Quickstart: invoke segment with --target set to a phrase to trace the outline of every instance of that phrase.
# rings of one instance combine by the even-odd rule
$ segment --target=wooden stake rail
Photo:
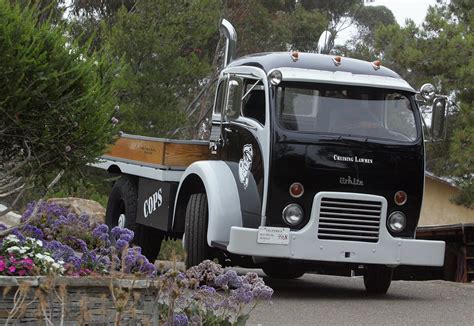
[[[103,157],[105,159],[109,159],[142,165],[162,168],[167,169],[184,169],[195,161],[204,160],[208,160],[209,145],[208,141],[188,140],[174,140],[158,138],[122,134]]]

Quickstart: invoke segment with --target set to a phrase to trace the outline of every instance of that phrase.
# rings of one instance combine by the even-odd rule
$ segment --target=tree
[[[97,54],[88,57],[85,51],[67,38],[64,26],[60,24],[53,25],[48,21],[41,22],[37,7],[28,7],[21,9],[19,5],[12,6],[9,1],[0,0],[0,190],[0,198],[23,191],[26,186],[33,184],[45,184],[45,179],[61,170],[72,170],[94,160],[105,151],[107,145],[112,141],[113,131],[111,120],[115,102],[113,91],[114,80],[120,72],[120,66],[112,65],[103,55]]]
[[[122,7],[117,14],[116,21],[107,35],[107,51],[118,60],[123,60],[127,66],[120,89],[122,127],[124,131],[154,136],[168,136],[170,132],[188,123],[184,108],[192,96],[206,82],[206,78],[213,70],[212,63],[218,36],[218,24],[221,7],[218,0],[204,0],[181,3],[162,0],[144,0],[137,3],[131,12]]]
[[[463,191],[458,201],[469,207],[474,207],[474,188],[473,184],[474,164],[474,132],[473,126],[474,80],[474,15],[474,5],[473,1],[453,0],[449,3],[439,0],[437,6],[429,8],[425,21],[419,28],[410,20],[404,28],[397,25],[381,26],[377,31],[375,38],[375,51],[382,54],[384,64],[390,67],[399,73],[413,85],[420,85],[425,82],[430,81],[436,85],[439,93],[446,94],[459,104],[460,109],[453,111],[449,119],[447,140],[443,143],[430,144],[427,148],[427,166],[437,174],[454,177]]]

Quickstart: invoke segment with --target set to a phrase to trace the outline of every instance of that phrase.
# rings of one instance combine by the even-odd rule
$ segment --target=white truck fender
[[[176,196],[173,217],[173,229],[176,229],[177,224],[184,226],[184,216],[182,206],[187,204],[188,190],[191,187],[195,187],[190,183],[196,183],[198,179],[201,181],[207,196],[208,204],[208,221],[207,242],[210,247],[212,241],[225,242],[229,242],[230,236],[230,231],[232,226],[242,226],[242,219],[240,203],[238,191],[234,176],[226,163],[222,161],[199,161],[190,165],[185,171],[180,181]]]

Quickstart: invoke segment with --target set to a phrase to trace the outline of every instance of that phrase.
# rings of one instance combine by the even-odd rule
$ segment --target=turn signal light
[[[296,52],[292,52],[291,55],[292,60],[295,62],[299,59],[299,53],[295,51]]]
[[[381,66],[382,63],[381,60],[376,60],[372,62],[373,67],[375,70],[379,70]]]
[[[294,182],[296,183],[291,184],[289,191],[290,195],[295,198],[298,198],[302,196],[304,192],[304,188],[302,184],[298,182]]]
[[[407,200],[407,196],[406,192],[402,191],[397,191],[395,194],[394,199],[395,203],[400,206],[405,204]]]

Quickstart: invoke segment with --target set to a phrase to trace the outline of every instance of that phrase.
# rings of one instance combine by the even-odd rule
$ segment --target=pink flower
[[[26,273],[26,271],[22,269],[23,270],[19,270],[18,273],[19,276],[24,276]]]
[[[10,266],[8,269],[8,270],[10,273],[14,273],[16,271],[16,267],[14,266]]]
[[[0,272],[3,272],[4,271],[6,266],[4,261],[2,260],[0,260]]]

